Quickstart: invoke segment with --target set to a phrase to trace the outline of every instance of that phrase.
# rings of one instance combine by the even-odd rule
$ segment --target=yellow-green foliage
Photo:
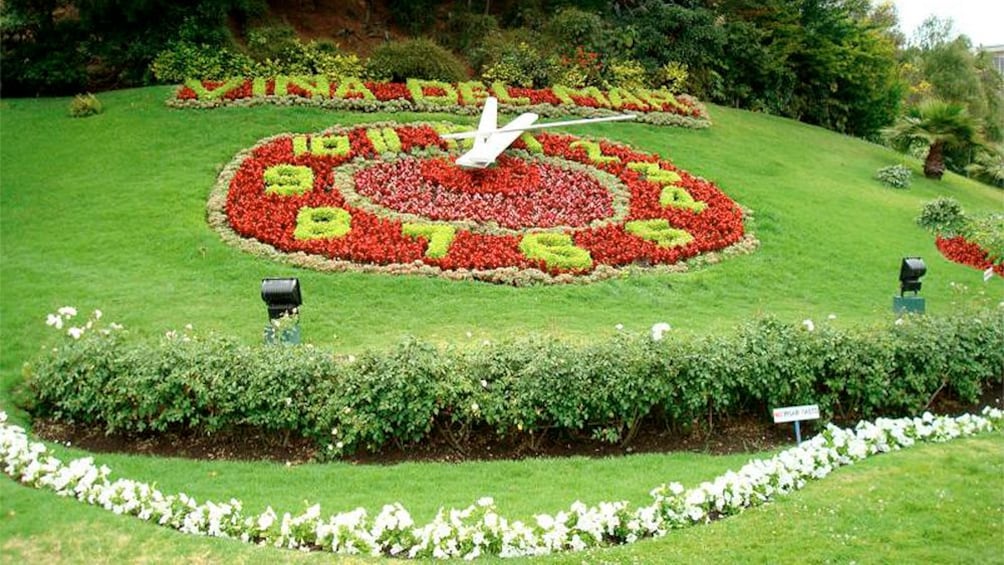
[[[351,229],[351,217],[348,211],[341,208],[327,207],[312,208],[304,207],[299,212],[297,216],[297,224],[294,234],[294,238],[302,240],[334,238],[345,236]]]
[[[518,246],[527,258],[543,260],[548,267],[564,269],[583,269],[591,266],[592,260],[589,251],[575,246],[570,235],[565,234],[549,232],[545,233],[536,233],[525,235]]]

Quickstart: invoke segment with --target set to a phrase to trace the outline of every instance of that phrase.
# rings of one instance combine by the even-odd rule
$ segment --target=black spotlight
[[[926,267],[922,259],[918,257],[907,257],[902,260],[900,273],[899,277],[900,281],[900,297],[906,292],[912,292],[916,295],[921,290],[921,283],[920,278],[924,276],[926,272]]]
[[[290,317],[295,315],[302,302],[299,283],[297,278],[267,278],[262,280],[261,291],[261,296],[267,307],[270,320],[275,320],[285,316]]]

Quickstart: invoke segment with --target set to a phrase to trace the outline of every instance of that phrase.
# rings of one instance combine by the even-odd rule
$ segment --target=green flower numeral
[[[706,203],[694,199],[691,194],[682,187],[675,185],[683,179],[677,173],[660,168],[657,163],[647,162],[632,162],[627,165],[629,169],[643,173],[646,179],[652,182],[665,185],[661,190],[659,200],[662,207],[673,207],[687,209],[699,213],[707,207]]]
[[[327,207],[312,208],[304,207],[298,212],[294,234],[294,238],[300,240],[307,240],[343,237],[350,232],[351,225],[351,216],[349,212],[341,208]]]
[[[533,135],[528,132],[524,132],[519,139],[526,145],[527,151],[533,154],[543,154],[544,150],[542,145]]]
[[[592,259],[588,250],[575,246],[570,235],[559,233],[548,233],[534,233],[525,235],[519,245],[520,250],[527,258],[543,260],[548,267],[563,269],[586,269],[592,265]]]
[[[610,101],[606,98],[601,90],[594,86],[587,87],[580,89],[575,89],[560,85],[556,85],[552,87],[553,94],[564,104],[575,106],[579,106],[572,97],[572,95],[583,98],[591,98],[600,106],[608,109],[611,105]]]
[[[400,138],[393,128],[387,127],[382,128],[377,128],[367,129],[366,134],[373,146],[375,151],[379,154],[390,153],[400,153],[402,149]]]
[[[703,211],[707,206],[705,202],[694,200],[693,196],[682,187],[670,185],[663,188],[660,194],[659,200],[661,207],[673,207],[691,210],[696,213]]]
[[[402,234],[414,238],[422,237],[428,240],[425,256],[429,258],[442,258],[446,256],[450,246],[454,239],[456,232],[456,228],[447,224],[438,224],[404,223],[402,226]]]
[[[666,219],[651,219],[626,222],[624,226],[626,232],[645,240],[652,241],[660,248],[669,248],[684,245],[694,240],[692,235],[684,230],[672,228]]]
[[[468,131],[468,128],[463,126],[452,124],[439,123],[433,125],[433,129],[440,135],[444,134]],[[445,140],[448,149],[453,150],[459,147],[464,150],[472,148],[474,144],[474,139],[460,139],[458,140],[450,139]]]
[[[293,150],[294,156],[299,156],[308,152],[316,156],[343,157],[349,155],[351,149],[349,137],[346,135],[325,135],[309,137],[304,135],[298,135],[293,137]]]
[[[572,149],[580,148],[584,149],[587,153],[589,160],[595,163],[599,164],[619,161],[619,157],[602,155],[600,144],[597,142],[581,140],[571,143],[569,147]]]
[[[310,167],[284,164],[268,167],[263,174],[266,194],[275,194],[283,196],[290,196],[299,195],[310,191],[313,187],[314,176],[313,171]]]

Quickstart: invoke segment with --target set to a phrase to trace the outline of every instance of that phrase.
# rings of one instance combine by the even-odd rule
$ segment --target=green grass
[[[939,445],[930,444],[876,457],[843,469],[771,504],[711,524],[671,532],[667,537],[622,547],[554,556],[540,560],[549,563],[823,563],[828,562],[1001,563],[1000,534],[1004,525],[1004,435],[999,432]],[[335,465],[274,469],[259,463],[190,463],[123,456],[98,456],[98,460],[133,478],[159,477],[159,486],[168,493],[179,488],[194,496],[224,499],[239,489],[247,510],[259,510],[267,500],[279,510],[302,510],[300,495],[317,502],[316,491],[329,491],[322,508],[329,513],[361,505],[374,510],[384,501],[402,500],[417,518],[431,515],[438,503],[465,505],[487,492],[494,494],[505,515],[520,517],[567,508],[576,492],[588,500],[623,498],[645,503],[648,489],[664,481],[681,480],[689,486],[741,465],[747,458],[676,454],[591,461],[574,460],[483,463],[356,469]],[[214,563],[374,562],[370,559],[336,559],[328,554],[301,554],[185,535],[17,485],[4,479],[0,484],[0,556],[12,563],[53,562],[129,562],[162,563],[188,561]],[[369,475],[358,483],[353,476]]]
[[[154,88],[102,94],[105,113],[84,119],[68,118],[67,99],[3,100],[0,107],[0,409],[12,411],[11,390],[20,380],[20,366],[52,343],[44,315],[64,305],[101,310],[134,331],[154,335],[192,323],[197,329],[229,332],[251,342],[260,339],[266,315],[258,293],[262,276],[298,276],[304,289],[303,336],[306,341],[344,351],[383,347],[409,334],[444,344],[542,331],[578,339],[603,339],[620,323],[635,331],[665,320],[679,332],[716,332],[769,312],[791,322],[837,314],[836,324],[867,324],[888,318],[901,256],[922,255],[929,266],[923,292],[931,313],[947,312],[983,291],[995,302],[1004,299],[1002,280],[983,285],[978,271],[942,260],[930,235],[913,224],[923,202],[943,194],[957,197],[968,211],[1004,210],[1004,193],[950,174],[940,184],[920,178],[918,162],[909,161],[916,175],[910,191],[888,190],[871,178],[877,168],[903,160],[890,150],[787,120],[712,107],[713,128],[697,131],[631,124],[603,124],[581,129],[666,156],[679,166],[717,182],[733,199],[754,210],[761,249],[754,254],[679,276],[646,274],[587,285],[518,289],[479,283],[374,275],[317,273],[270,263],[229,248],[205,224],[205,201],[220,167],[257,140],[284,131],[308,132],[360,120],[431,119],[425,116],[359,115],[299,107],[232,108],[212,111],[176,111],[163,106],[170,89]],[[845,473],[847,484],[824,482],[777,504],[704,528],[694,528],[662,540],[590,555],[590,562],[695,561],[901,561],[951,561],[993,557],[987,549],[1001,532],[1001,437],[997,436],[880,458]],[[483,495],[494,495],[505,513],[518,516],[564,508],[574,500],[645,499],[648,489],[664,481],[708,479],[741,460],[673,455],[610,460],[375,467],[203,463],[125,456],[101,455],[118,473],[205,498],[241,497],[250,510],[270,504],[297,512],[306,498],[331,511],[401,500],[419,517],[431,515],[439,505],[462,506]],[[262,561],[316,559],[211,540],[185,537],[0,481],[0,559],[14,561],[91,561],[96,554],[109,561]],[[951,494],[949,511],[964,514],[936,544],[923,542],[942,515],[924,480]],[[974,287],[968,295],[956,295],[952,281]],[[580,562],[582,555],[557,559]]]

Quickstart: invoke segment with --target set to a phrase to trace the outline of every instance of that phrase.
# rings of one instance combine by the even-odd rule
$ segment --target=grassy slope
[[[647,275],[583,286],[519,289],[439,280],[306,272],[261,261],[225,247],[204,224],[204,202],[219,166],[256,140],[281,131],[315,131],[337,122],[391,118],[330,113],[308,108],[263,108],[194,112],[173,111],[162,106],[169,90],[158,88],[102,94],[107,113],[83,120],[65,118],[66,99],[3,101],[0,116],[0,314],[0,408],[11,410],[8,388],[19,380],[19,367],[48,340],[43,315],[64,304],[103,309],[111,318],[150,335],[189,323],[257,339],[265,316],[257,291],[262,276],[299,275],[305,291],[304,334],[309,341],[346,350],[388,344],[407,332],[438,341],[493,338],[534,330],[581,337],[603,337],[618,323],[640,330],[659,320],[693,332],[717,331],[764,311],[795,321],[837,313],[837,323],[864,323],[887,318],[900,256],[921,254],[930,266],[924,289],[932,312],[946,311],[954,300],[951,280],[982,287],[978,272],[941,260],[930,237],[912,223],[922,203],[943,192],[957,196],[969,210],[1004,209],[1003,194],[951,175],[941,184],[919,179],[910,191],[885,190],[870,178],[876,168],[900,160],[888,150],[789,121],[714,108],[715,127],[701,132],[627,124],[596,126],[589,130],[665,155],[684,168],[717,181],[734,199],[755,210],[762,250],[698,272],[670,277]],[[120,473],[205,497],[241,496],[253,510],[267,503],[295,511],[304,497],[333,510],[400,499],[421,517],[440,504],[463,505],[484,494],[494,494],[506,512],[520,515],[563,508],[577,497],[644,499],[647,489],[665,480],[707,478],[736,463],[725,460],[677,463],[673,456],[606,464],[594,461],[461,467],[428,467],[352,470],[337,466],[288,469],[268,465],[202,464],[120,456],[101,456]],[[220,542],[192,541],[83,508],[0,481],[1,555],[16,550],[80,560],[93,549],[141,559],[166,555],[208,559],[272,560],[274,556]],[[659,542],[612,555],[645,560],[670,549]],[[730,538],[770,548],[772,537],[739,529]],[[787,532],[786,518],[765,511],[765,528]],[[977,493],[961,502],[969,512],[989,497]],[[984,288],[997,301],[1004,294],[1000,280]],[[893,476],[908,476],[918,460],[908,459]],[[714,542],[694,529],[693,549]],[[967,534],[986,542],[986,527],[974,526]],[[976,454],[965,465],[981,468],[986,458]],[[1000,455],[1000,438],[985,445]],[[849,532],[852,522],[837,522],[838,531]],[[806,529],[814,511],[807,511],[800,531]],[[824,552],[838,547],[819,539]],[[99,523],[97,536],[84,524]],[[847,489],[860,497],[866,487]]]
[[[671,532],[667,537],[618,548],[554,556],[540,561],[558,563],[812,563],[835,562],[961,563],[1001,563],[1000,533],[1004,527],[1004,435],[997,433],[940,445],[926,445],[862,462],[769,505],[708,525]],[[119,562],[286,563],[316,562],[369,563],[373,559],[335,559],[327,554],[300,554],[184,535],[16,485],[4,479],[0,484],[0,560],[13,563],[60,562]],[[483,494],[483,490],[471,490],[470,476],[483,476],[494,492],[530,487],[533,494],[500,494],[500,503],[519,516],[534,511],[552,512],[567,507],[571,500],[553,501],[554,477],[581,477],[581,471],[562,462],[518,465],[514,477],[505,463],[459,465],[441,475],[433,468],[417,475],[397,468],[376,471],[378,475],[394,476],[387,491],[370,500],[403,500],[411,509],[417,499],[433,500]],[[700,478],[710,479],[726,467],[741,464],[741,459],[687,455],[662,456],[659,481],[681,479],[691,485]],[[188,466],[187,492],[225,497],[226,491],[215,494],[214,479],[247,464],[209,463]],[[295,482],[285,489],[278,485],[263,487],[250,476],[241,483],[247,510],[258,510],[259,500],[288,501],[298,493],[314,493]],[[340,483],[338,468],[304,470],[321,481],[342,484],[351,492],[355,483]],[[646,478],[620,492],[641,502],[648,488],[657,485]],[[168,477],[163,488],[176,487],[175,462],[167,462],[166,469],[155,474]],[[350,508],[355,492],[346,493],[344,504],[324,505],[325,512]],[[125,463],[122,458],[101,456],[100,462]],[[617,461],[617,468],[632,467],[633,458]],[[465,480],[432,484],[437,479],[450,480],[459,475]],[[581,487],[573,478],[567,490]],[[301,508],[297,503],[276,510]],[[504,478],[490,476],[500,471]]]
[[[1002,193],[951,175],[941,184],[918,179],[910,191],[886,190],[870,177],[878,167],[900,160],[888,150],[790,121],[718,108],[712,110],[716,126],[703,132],[629,124],[605,124],[587,129],[667,156],[682,167],[717,181],[729,195],[755,211],[762,248],[758,253],[697,272],[672,277],[645,275],[591,285],[522,289],[432,279],[306,272],[261,261],[224,246],[204,223],[204,202],[219,166],[259,139],[281,131],[316,131],[328,125],[391,116],[338,114],[307,108],[237,108],[205,112],[170,110],[162,105],[170,90],[158,88],[104,94],[107,113],[86,119],[67,119],[64,99],[5,101],[0,120],[2,173],[2,277],[0,325],[5,346],[0,367],[7,381],[44,335],[43,315],[64,304],[103,311],[130,327],[154,334],[189,323],[258,340],[265,315],[257,289],[261,276],[299,275],[304,289],[304,336],[308,341],[347,350],[385,345],[408,333],[439,341],[463,340],[469,330],[479,339],[535,331],[594,337],[610,333],[617,322],[641,330],[660,320],[691,331],[719,330],[766,311],[793,321],[835,313],[841,321],[858,322],[887,317],[902,255],[922,255],[930,266],[924,289],[932,312],[946,311],[951,298],[949,281],[979,281],[979,272],[940,260],[930,236],[912,223],[923,202],[943,192],[957,195],[970,211],[1004,207]]]

